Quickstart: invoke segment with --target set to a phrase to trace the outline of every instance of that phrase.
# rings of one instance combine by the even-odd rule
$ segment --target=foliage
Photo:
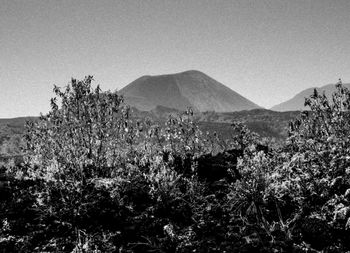
[[[264,147],[265,141],[241,123],[233,122],[230,138],[223,141],[217,134],[211,135],[201,131],[190,109],[179,115],[170,115],[165,123],[135,119],[119,95],[92,88],[92,76],[80,81],[74,80],[64,89],[54,88],[56,98],[52,99],[50,112],[38,121],[28,124],[26,158],[22,165],[10,164],[6,165],[6,177],[1,177],[2,182],[9,182],[10,186],[0,188],[2,201],[0,205],[0,248],[5,252],[319,252],[344,252],[350,250],[348,239],[350,226],[350,172],[349,168],[350,126],[350,92],[339,83],[331,101],[317,91],[305,102],[310,108],[291,123],[288,138],[282,147],[274,149]],[[201,175],[206,174],[215,173],[214,180],[205,180]]]
[[[41,117],[39,121],[35,122],[29,122],[28,131],[26,138],[28,145],[27,149],[28,153],[29,163],[37,165],[39,169],[50,170],[53,180],[60,180],[75,179],[82,180],[88,177],[107,175],[111,173],[110,169],[121,163],[121,160],[124,152],[128,152],[128,142],[131,141],[129,121],[129,108],[123,104],[123,100],[119,95],[109,92],[101,92],[99,86],[95,89],[91,88],[92,77],[88,76],[84,80],[80,81],[72,79],[71,83],[63,91],[55,85],[54,90],[56,97],[51,99],[51,111],[46,115]],[[48,173],[48,171],[42,171],[43,174]],[[38,168],[34,173],[39,173]]]

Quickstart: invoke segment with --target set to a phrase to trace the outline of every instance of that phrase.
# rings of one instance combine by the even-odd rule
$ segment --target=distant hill
[[[27,121],[37,120],[37,117],[19,117],[21,118],[16,118],[0,119],[0,168],[2,164],[10,159],[14,159],[16,162],[20,162],[23,160],[21,158],[22,152],[20,147],[23,142],[22,141],[23,134],[25,133],[25,125]]]
[[[256,132],[262,137],[274,138],[279,141],[285,140],[288,134],[289,123],[294,119],[299,116],[300,112],[296,111],[280,112],[263,109],[255,109],[251,110],[248,110],[232,112],[221,112],[221,113],[210,111],[212,112],[197,112],[194,116],[199,125],[200,129],[203,131],[216,132],[225,139],[231,138],[233,133],[231,126],[232,122],[237,121],[244,123],[250,130]],[[167,119],[169,115],[175,115],[182,112],[177,110],[172,109],[161,106],[159,106],[155,109],[150,111],[141,111],[133,107],[132,109],[134,117],[139,118],[151,118],[156,121],[163,121]]]
[[[16,118],[0,118],[0,146],[4,140],[10,138],[10,136],[16,135],[20,135],[24,134],[25,130],[25,125],[27,121],[32,121],[37,119],[37,117],[20,117]]]
[[[233,133],[229,126],[230,126],[232,122],[237,121],[241,122],[247,126],[250,130],[257,133],[262,137],[274,138],[279,141],[283,141],[287,138],[288,134],[289,123],[297,117],[300,113],[295,111],[281,112],[277,112],[269,110],[263,109],[253,109],[255,110],[250,110],[226,113],[213,113],[207,112],[198,114],[197,117],[202,130],[216,131],[225,139],[230,138]]]
[[[315,88],[319,91],[321,92],[325,91],[326,96],[330,98],[332,93],[336,90],[336,88],[335,84],[330,84],[320,87],[315,87],[304,90],[296,95],[292,98],[280,104],[276,105],[271,108],[271,110],[278,111],[290,111],[305,110],[310,109],[304,106],[305,98],[306,98],[313,94],[313,92]],[[350,88],[350,83],[346,83],[348,84],[343,84],[345,87]]]
[[[124,95],[126,102],[140,110],[147,111],[153,110],[160,106],[182,110],[186,110],[188,106],[193,108],[193,110],[202,112],[206,111],[227,112],[256,109],[260,107],[224,85],[213,79],[200,71],[192,70],[180,73],[155,76],[143,76],[134,81],[119,91],[119,93]]]

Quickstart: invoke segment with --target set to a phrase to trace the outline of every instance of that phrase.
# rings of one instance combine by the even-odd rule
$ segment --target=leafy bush
[[[52,180],[60,181],[73,180],[83,181],[90,178],[108,175],[112,173],[111,169],[122,163],[123,154],[128,152],[130,139],[134,137],[128,133],[131,129],[129,125],[129,108],[123,103],[123,99],[115,93],[107,92],[102,92],[98,86],[95,90],[91,87],[92,77],[88,76],[84,80],[80,81],[73,79],[69,85],[63,91],[55,85],[54,90],[56,97],[51,99],[51,110],[47,115],[41,116],[39,121],[35,122],[29,122],[28,131],[26,138],[28,144],[27,153],[29,159],[29,163],[38,167],[35,171],[37,177],[50,174]]]

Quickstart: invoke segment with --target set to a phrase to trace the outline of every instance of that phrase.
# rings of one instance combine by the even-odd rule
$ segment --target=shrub
[[[54,90],[56,97],[51,99],[51,109],[49,113],[40,117],[39,121],[28,123],[26,138],[27,144],[27,155],[30,164],[37,167],[34,172],[37,177],[49,176],[51,180],[74,180],[83,181],[89,178],[112,175],[111,169],[115,168],[123,162],[123,154],[129,151],[130,134],[129,117],[129,108],[123,103],[123,99],[118,94],[109,92],[101,92],[100,88],[93,89],[91,85],[92,81],[92,76],[88,76],[84,80],[80,81],[73,79],[63,91],[55,85]]]

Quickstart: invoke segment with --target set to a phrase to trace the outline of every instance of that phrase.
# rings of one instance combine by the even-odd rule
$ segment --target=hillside
[[[305,98],[306,98],[313,94],[314,89],[316,89],[320,92],[324,91],[327,97],[330,97],[332,93],[336,90],[335,84],[330,84],[320,87],[315,87],[306,89],[302,91],[289,100],[279,104],[272,107],[271,110],[278,111],[292,111],[305,110],[310,109],[304,106]],[[343,83],[344,87],[350,88],[350,83],[346,83],[348,84],[344,84]]]
[[[147,111],[155,109],[158,105],[179,110],[186,110],[187,107],[191,107],[196,111],[202,112],[207,111],[225,112],[246,110],[255,109],[260,107],[224,85],[213,79],[207,75],[199,71],[192,70],[180,73],[155,76],[144,76],[134,81],[119,91],[120,94],[124,95],[126,102],[140,110]]]

